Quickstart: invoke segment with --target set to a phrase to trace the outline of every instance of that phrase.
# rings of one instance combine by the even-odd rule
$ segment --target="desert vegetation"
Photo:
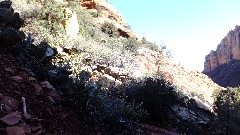
[[[197,93],[192,92],[188,96],[172,84],[166,81],[164,75],[160,72],[155,76],[146,76],[142,78],[134,78],[130,74],[126,74],[127,78],[119,83],[118,78],[107,78],[98,66],[94,74],[84,67],[107,65],[117,67],[128,66],[136,57],[140,55],[137,50],[140,48],[147,48],[162,55],[167,50],[165,46],[156,44],[148,41],[144,37],[140,40],[131,37],[127,38],[120,35],[115,25],[107,21],[101,25],[93,22],[92,17],[97,18],[99,14],[86,11],[78,7],[80,0],[73,0],[63,4],[50,0],[44,0],[44,2],[24,0],[13,0],[13,6],[14,10],[20,13],[20,16],[24,21],[20,30],[16,29],[17,33],[21,33],[21,42],[14,46],[7,47],[1,46],[8,51],[19,57],[22,66],[28,68],[30,73],[38,79],[42,81],[48,80],[61,95],[61,105],[73,111],[77,115],[79,120],[99,129],[106,134],[141,134],[142,124],[148,123],[185,134],[197,134],[219,132],[220,133],[233,134],[238,132],[239,116],[232,113],[239,112],[239,88],[229,88],[216,93],[215,109],[217,116],[204,109],[197,107],[197,103],[191,97],[195,96],[202,97]],[[64,12],[67,8],[75,12],[78,16],[79,34],[74,38],[67,35],[63,24],[65,16]],[[97,79],[93,80],[96,74],[100,74]],[[184,115],[187,119],[183,118],[180,113]]]
[[[218,117],[215,119],[214,123],[218,130],[223,134],[229,134],[227,135],[233,134],[237,134],[240,132],[239,129],[239,125],[240,125],[239,121],[240,115],[239,117],[240,105],[239,93],[240,95],[239,87],[233,88],[228,87],[227,89],[219,91],[216,96],[215,109],[216,112]]]

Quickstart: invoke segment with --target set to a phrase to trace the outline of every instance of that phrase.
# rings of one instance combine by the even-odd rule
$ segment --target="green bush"
[[[228,88],[225,90],[221,90],[216,96],[216,100],[214,104],[215,112],[217,113],[217,117],[215,121],[214,122],[216,129],[222,132],[222,133],[232,135],[239,134],[240,130],[240,87],[236,88]]]
[[[90,12],[91,15],[93,15],[91,16],[95,18],[99,16],[100,15],[96,12]]]
[[[100,42],[103,37],[105,37],[106,34],[102,32],[100,25],[92,22],[92,17],[98,17],[99,13],[93,12],[89,12],[85,11],[81,8],[78,8],[76,5],[76,3],[71,3],[73,4],[69,4],[68,6],[72,11],[76,12],[78,16],[79,30],[80,35],[81,35],[87,40],[94,40],[98,42]]]
[[[142,103],[142,108],[146,110],[149,115],[146,117],[145,121],[149,121],[154,122],[158,124],[164,124],[166,125],[171,122],[170,120],[170,116],[175,114],[174,113],[171,108],[174,105],[181,104],[184,102],[184,98],[183,94],[176,92],[174,88],[168,85],[167,82],[161,79],[148,78],[144,81],[139,83],[131,87],[131,85],[127,91],[126,89],[129,100],[133,100],[137,103]]]
[[[106,86],[101,86],[98,82],[88,81],[90,76],[86,71],[81,71],[79,75],[80,75],[79,80],[65,79],[67,81],[60,84],[54,83],[56,88],[64,94],[63,105],[65,105],[72,108],[79,117],[79,119],[84,120],[91,124],[93,126],[97,126],[105,129],[108,134],[134,134],[138,133],[139,128],[137,123],[138,119],[146,114],[146,112],[139,105],[128,101],[126,96],[122,90],[123,89],[114,88],[112,87],[105,91],[101,90]]]
[[[142,37],[141,42],[143,45],[147,44],[148,42],[146,38],[144,37]]]
[[[157,51],[159,50],[159,46],[155,43],[153,43],[149,42],[147,45],[148,48],[152,50]]]
[[[109,91],[107,92],[101,92],[97,94],[94,98],[92,102],[93,105],[88,105],[91,106],[92,114],[93,114],[98,117],[97,118],[98,122],[102,124],[110,134],[136,134],[136,133],[138,129],[137,124],[135,123],[139,118],[145,114],[145,111],[140,108],[137,108],[132,104],[126,101],[126,97],[124,97],[120,94],[113,91]],[[95,107],[94,105],[95,102]]]
[[[109,37],[119,37],[119,32],[117,30],[116,26],[114,24],[107,22],[105,22],[102,26],[101,28],[103,32],[109,35]]]
[[[41,10],[40,9],[39,17],[40,25],[44,27],[47,27],[50,31],[50,33],[56,36],[59,35],[61,35],[61,33],[64,33],[64,29],[62,24],[61,26],[61,22],[63,21],[64,17],[64,11],[63,6],[55,2],[47,0],[45,0],[43,4],[43,6]]]
[[[136,54],[137,53],[137,49],[141,46],[141,43],[135,39],[131,37],[129,37],[127,41],[124,45],[124,47],[125,49],[130,51]]]

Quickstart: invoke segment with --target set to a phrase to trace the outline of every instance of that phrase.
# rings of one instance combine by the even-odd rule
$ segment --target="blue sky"
[[[227,33],[237,25],[240,25],[240,0],[151,0],[147,1],[143,0],[108,0],[122,15],[131,27],[133,31],[140,35],[145,36],[149,40],[158,44],[166,45],[168,49],[170,49],[173,55],[173,60],[179,63],[179,62],[185,67],[194,70],[202,71],[205,56],[212,50],[215,50],[220,41],[227,35]]]

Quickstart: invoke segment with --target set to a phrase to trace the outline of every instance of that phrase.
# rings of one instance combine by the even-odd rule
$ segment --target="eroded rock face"
[[[93,0],[83,0],[81,4],[81,6],[86,8],[89,9],[96,9],[96,7],[97,3]]]
[[[64,20],[62,22],[63,25],[67,35],[73,38],[77,38],[77,36],[79,29],[78,18],[76,12],[72,11],[68,8],[64,8]]]
[[[229,31],[229,32],[226,37],[223,38],[221,42],[218,46],[216,50],[217,51],[212,51],[205,57],[204,70],[203,72],[206,73],[213,70],[217,67],[224,64],[228,64],[230,61],[235,60],[240,60],[240,26],[236,26],[234,30]]]
[[[131,37],[135,39],[141,39],[141,37],[137,35],[137,34],[130,30],[126,22],[119,12],[108,2],[105,0],[83,0],[79,5],[85,9],[90,11],[92,12],[96,12],[98,15],[98,17],[92,19],[95,21],[95,22],[101,24],[101,25],[105,23],[105,22],[109,22],[114,24],[117,28],[120,35],[120,36],[128,38],[129,37]]]

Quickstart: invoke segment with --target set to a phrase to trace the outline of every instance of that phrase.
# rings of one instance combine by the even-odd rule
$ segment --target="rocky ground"
[[[84,133],[87,129],[82,122],[77,121],[74,114],[66,106],[65,108],[60,104],[61,98],[58,92],[51,86],[49,82],[45,81],[40,82],[38,79],[36,79],[30,71],[22,65],[22,62],[18,54],[19,52],[12,50],[10,55],[10,48],[17,44],[18,45],[24,43],[24,36],[21,31],[17,30],[22,26],[22,21],[19,17],[19,13],[14,13],[14,11],[11,7],[11,2],[7,1],[4,1],[0,3],[0,49],[0,118],[1,116],[0,125],[0,134],[14,135],[35,134],[71,134]]]
[[[92,127],[86,123],[82,121],[78,120],[76,114],[72,112],[71,108],[66,107],[61,105],[61,96],[50,83],[46,81],[42,82],[32,76],[28,69],[21,65],[20,59],[1,48],[0,53],[0,106],[0,135],[20,135],[31,134],[36,135],[40,134],[47,135],[76,135],[83,134],[81,135],[94,134],[105,134],[102,130],[97,127]],[[178,135],[178,133],[146,124],[141,124],[141,135],[148,135],[150,134],[154,135],[163,135],[165,134]]]
[[[61,98],[57,91],[50,85],[48,81],[42,82],[38,81],[38,80],[30,75],[29,70],[20,65],[19,59],[1,49],[0,52],[0,60],[1,58],[0,67],[0,100],[1,106],[0,115],[1,119],[0,124],[0,134],[14,135],[35,134],[56,134],[60,135],[75,134],[89,134],[90,129],[82,122],[78,121],[74,114],[71,110],[66,107],[64,107],[60,104]],[[25,100],[24,102],[23,97]]]

